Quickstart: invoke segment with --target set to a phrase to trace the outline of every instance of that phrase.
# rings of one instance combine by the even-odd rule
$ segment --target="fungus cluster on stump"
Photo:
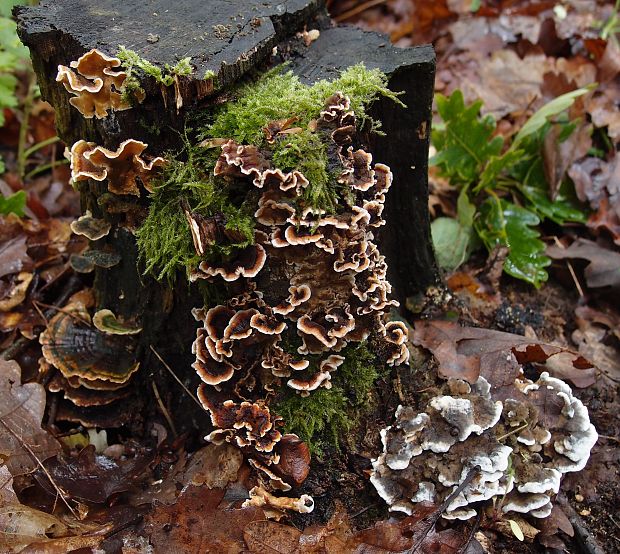
[[[443,387],[442,393],[429,400],[423,412],[402,405],[397,409],[395,424],[382,430],[383,453],[374,461],[371,481],[380,495],[389,505],[391,510],[412,514],[416,503],[427,501],[442,503],[475,469],[476,475],[449,504],[443,516],[447,519],[469,519],[490,506],[482,502],[494,499],[496,508],[503,514],[517,513],[539,518],[547,517],[551,513],[553,497],[558,493],[563,473],[582,470],[598,437],[589,419],[587,409],[573,394],[568,384],[544,372],[535,383],[521,376],[516,379],[511,397],[502,401],[493,400],[489,383],[482,376],[473,385],[457,379],[450,379]]]
[[[95,117],[99,119],[106,117],[109,111],[119,111],[131,108],[131,104],[122,97],[123,86],[127,77],[127,73],[118,69],[121,64],[121,60],[107,55],[96,49],[92,49],[77,60],[70,63],[70,67],[59,65],[56,80],[62,84],[68,92],[74,95],[69,101],[85,118]],[[141,101],[139,96],[135,99]]]
[[[190,281],[205,279],[226,286],[228,300],[220,305],[193,309],[194,318],[201,323],[191,350],[197,356],[193,366],[203,382],[197,396],[210,415],[214,429],[206,438],[214,443],[228,442],[243,450],[261,480],[252,490],[246,504],[265,506],[274,516],[286,508],[308,513],[314,507],[311,497],[277,498],[272,491],[287,491],[303,482],[309,472],[309,448],[295,435],[282,433],[283,422],[268,406],[282,386],[306,396],[320,387],[330,388],[332,375],[345,360],[347,345],[373,338],[379,357],[377,362],[392,365],[408,363],[407,330],[403,323],[387,321],[387,312],[398,303],[390,298],[391,287],[386,277],[387,265],[375,242],[375,233],[385,222],[380,215],[393,178],[389,166],[372,162],[372,155],[360,147],[357,122],[348,97],[338,92],[329,97],[315,119],[295,128],[296,117],[268,122],[263,129],[265,141],[262,145],[240,144],[226,136],[208,141],[202,146],[220,148],[220,155],[211,171],[217,185],[241,190],[245,206],[252,206],[255,228],[252,242],[227,225],[225,214],[205,215],[194,212],[183,198],[179,199],[200,264],[191,272]],[[151,193],[150,180],[165,160],[144,157],[146,143],[128,138],[114,151],[84,140],[76,141],[69,153],[73,181],[106,181],[110,194],[141,196],[140,184]],[[96,383],[117,384],[110,374],[101,374],[90,360],[76,373],[77,362],[58,355],[58,346],[68,343],[64,336],[87,335],[89,344],[99,344],[101,336],[131,342],[132,328],[116,321],[110,310],[101,310],[91,318],[84,304],[76,308],[81,319],[78,323],[65,313],[56,317],[42,338],[46,362],[60,370],[55,390],[63,390],[67,399],[77,399],[75,389]],[[86,117],[104,117],[109,110],[127,109],[119,95],[127,74],[116,70],[119,61],[93,50],[71,65],[78,73],[60,65],[58,79],[74,95],[70,102]],[[298,169],[276,166],[273,146],[302,131],[325,148],[327,184]],[[88,213],[74,224],[75,230],[95,240],[110,231]],[[328,186],[333,209],[330,213],[311,200],[310,190]],[[102,404],[111,396],[98,395]]]
[[[380,163],[372,164],[372,155],[352,146],[356,138],[356,119],[347,97],[338,93],[328,98],[319,118],[309,124],[327,145],[329,161],[339,199],[336,213],[327,213],[305,201],[304,191],[313,184],[298,170],[285,171],[272,165],[268,150],[230,140],[223,143],[214,171],[216,176],[245,183],[257,191],[254,216],[256,221],[255,243],[235,252],[226,259],[204,259],[190,278],[225,281],[235,294],[224,304],[194,310],[195,318],[202,323],[192,348],[196,356],[194,367],[203,381],[198,396],[209,413],[216,428],[207,438],[211,440],[226,440],[244,448],[268,488],[284,490],[280,466],[281,419],[271,414],[266,402],[280,386],[286,386],[305,396],[320,387],[330,388],[332,375],[345,360],[345,346],[366,340],[372,335],[381,344],[382,362],[391,365],[408,363],[407,330],[403,323],[386,321],[387,310],[399,304],[390,298],[391,287],[386,278],[387,266],[374,241],[376,230],[385,223],[380,214],[392,177],[388,167]],[[206,231],[204,221],[186,212],[198,254]],[[275,122],[265,127],[269,144],[287,137],[273,130],[282,126]]]

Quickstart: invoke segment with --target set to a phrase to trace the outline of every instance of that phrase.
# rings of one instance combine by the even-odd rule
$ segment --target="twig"
[[[556,498],[556,500],[568,518],[575,531],[575,538],[583,551],[587,554],[604,554],[604,551],[598,543],[594,536],[590,532],[587,528],[583,520],[570,504],[564,494],[559,494]]]
[[[434,527],[439,518],[445,511],[450,504],[465,488],[476,476],[480,470],[480,466],[475,465],[468,473],[463,481],[443,502],[428,518],[429,522],[426,528],[410,549],[406,551],[406,554],[414,554],[418,551],[428,534]]]
[[[346,20],[351,18],[373,7],[383,4],[387,2],[387,0],[370,0],[366,2],[352,8],[333,17],[334,20],[339,23]]]
[[[36,304],[49,309],[46,312],[52,311],[52,313],[59,312],[64,314],[76,320],[81,323],[88,325],[89,327],[93,327],[90,321],[71,311],[57,306],[44,303],[40,301],[33,300],[33,304]]]
[[[512,430],[497,438],[498,441],[504,440],[506,438],[512,435],[525,429],[530,425],[529,422],[528,422],[519,427]]]
[[[152,351],[163,365],[184,390],[194,401],[201,409],[205,409],[195,395],[190,392],[189,390],[177,376],[169,366],[163,359],[151,344],[150,348]]]
[[[32,340],[22,336],[10,346],[3,351],[0,357],[5,360],[9,360],[13,359],[21,353]],[[56,301],[56,304],[63,305],[81,284],[80,278],[73,274],[68,281],[64,289]],[[54,314],[54,310],[49,309],[44,312],[46,318],[52,317]]]
[[[55,482],[53,478],[47,469],[28,444],[11,429],[5,422],[0,419],[0,423],[19,443],[29,454],[45,474],[59,496],[72,514],[77,519],[79,519],[73,508],[65,497],[63,492]]]
[[[620,439],[617,438],[612,436],[605,435],[599,434],[598,437],[601,438],[602,438],[619,443],[620,443]]]
[[[585,296],[582,288],[577,278],[576,274],[572,265],[569,260],[565,260],[569,271],[581,298]],[[565,247],[559,240],[557,236],[554,236],[553,239],[557,246],[562,249],[565,249]]]
[[[178,435],[173,421],[171,417],[162,400],[157,387],[154,381],[151,381],[152,388],[160,409],[172,431],[175,439],[179,436]]]
[[[468,535],[467,541],[461,546],[457,552],[457,554],[464,554],[467,552],[468,548],[480,526],[482,516],[481,512],[477,512],[476,518],[472,527]]]

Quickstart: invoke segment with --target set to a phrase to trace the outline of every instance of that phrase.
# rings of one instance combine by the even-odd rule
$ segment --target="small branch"
[[[387,3],[387,0],[370,0],[348,10],[334,16],[333,18],[336,22],[340,23],[349,19],[373,7]]]
[[[517,433],[525,429],[530,425],[529,422],[524,424],[523,425],[512,430],[497,438],[498,441],[501,441],[516,433]]]
[[[474,466],[468,473],[463,481],[443,502],[434,513],[429,516],[429,523],[426,528],[410,549],[406,551],[406,554],[414,554],[419,551],[419,549],[430,531],[434,528],[438,520],[450,504],[465,488],[478,474],[480,470],[480,466]]]
[[[205,409],[195,395],[190,392],[189,390],[177,376],[169,366],[163,359],[151,344],[150,348],[152,351],[163,365],[184,390],[194,401],[203,411]]]
[[[11,434],[28,453],[41,469],[48,479],[58,495],[74,517],[78,520],[78,516],[64,495],[64,493],[56,483],[47,469],[28,444],[11,429],[5,422],[0,419],[0,424],[4,427],[7,432]]]
[[[173,421],[171,417],[162,400],[157,387],[154,381],[151,382],[153,391],[160,409],[163,415],[167,421],[170,428],[173,434],[175,439],[179,436],[178,435]]]
[[[21,353],[32,340],[22,336],[0,354],[2,359],[7,360],[13,359]],[[72,274],[60,295],[56,301],[57,304],[61,305],[65,303],[68,299],[77,289],[81,284],[80,278]],[[53,316],[56,310],[49,309],[44,312],[45,317],[49,318]]]
[[[575,533],[575,538],[582,550],[587,554],[604,554],[604,551],[598,543],[596,539],[593,535],[587,528],[583,520],[570,504],[565,495],[559,494],[555,499],[565,513],[574,529]]]

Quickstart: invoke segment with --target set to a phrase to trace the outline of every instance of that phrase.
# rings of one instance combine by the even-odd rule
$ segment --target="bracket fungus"
[[[481,376],[474,385],[453,378],[443,385],[441,393],[429,399],[423,411],[401,406],[397,409],[394,424],[382,430],[383,453],[374,461],[371,481],[379,494],[389,505],[391,510],[412,514],[415,504],[423,501],[442,502],[465,480],[471,470],[476,470],[475,476],[449,504],[443,516],[447,519],[468,519],[476,515],[476,510],[490,507],[483,501],[498,500],[493,505],[503,513],[516,512],[538,518],[545,518],[551,513],[553,497],[558,493],[563,473],[582,470],[598,437],[589,419],[586,407],[574,396],[568,384],[544,372],[535,383],[520,376],[515,382],[514,394],[502,401],[492,399],[489,383]]]
[[[106,117],[109,111],[118,111],[127,110],[133,106],[123,98],[122,93],[124,84],[127,78],[127,72],[118,69],[122,63],[120,59],[109,56],[96,49],[91,49],[77,60],[70,62],[70,67],[59,65],[56,81],[62,84],[67,91],[73,95],[68,101],[86,118],[95,117],[99,119]],[[139,94],[135,100],[142,101],[144,96]]]
[[[109,190],[112,194],[141,196],[138,182],[142,184],[147,191],[152,192],[150,181],[158,167],[164,166],[165,160],[159,156],[148,160],[143,157],[143,153],[148,145],[143,142],[132,139],[127,139],[114,151],[98,146],[93,143],[82,140],[77,141],[72,147],[69,154],[72,181],[77,182],[92,179],[98,181],[107,180]]]
[[[92,241],[98,240],[109,234],[111,227],[110,223],[102,219],[94,218],[89,210],[86,210],[85,214],[81,216],[76,220],[71,223],[71,229],[75,234],[85,236]]]
[[[59,420],[64,412],[68,420],[113,427],[122,424],[126,418],[115,416],[111,405],[127,398],[132,375],[138,370],[139,364],[135,358],[136,343],[132,336],[107,333],[94,326],[90,314],[95,302],[91,291],[83,290],[73,295],[65,306],[48,323],[46,330],[40,335],[43,357],[40,361],[39,372],[51,375],[51,392],[63,392],[64,398],[73,406],[66,406],[56,414]],[[102,415],[104,420],[97,419]]]

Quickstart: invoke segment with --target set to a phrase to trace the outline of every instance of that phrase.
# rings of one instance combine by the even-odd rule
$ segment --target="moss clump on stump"
[[[206,217],[224,215],[227,228],[241,233],[245,240],[224,246],[213,244],[206,256],[225,256],[233,250],[250,244],[253,240],[253,191],[235,189],[228,181],[212,176],[219,149],[198,146],[212,139],[232,139],[241,144],[253,144],[266,151],[274,166],[284,171],[300,170],[310,181],[300,202],[333,213],[337,210],[340,186],[328,169],[326,143],[310,123],[319,117],[326,100],[336,92],[341,92],[350,98],[351,106],[362,126],[367,123],[377,132],[380,124],[367,116],[367,106],[378,96],[382,95],[399,102],[396,94],[388,89],[386,76],[377,69],[369,70],[362,63],[349,68],[333,81],[320,81],[311,86],[302,84],[296,76],[279,68],[270,71],[254,82],[240,87],[236,92],[236,100],[230,101],[213,112],[195,114],[197,119],[208,122],[198,129],[186,131],[184,152],[167,156],[169,162],[151,198],[148,216],[137,232],[138,250],[147,272],[172,282],[180,270],[190,274],[200,261],[194,250],[190,232],[183,210],[184,201],[194,211]],[[128,69],[136,68],[166,85],[161,69],[141,59],[131,50],[121,49],[118,54]],[[297,132],[277,139],[271,144],[267,144],[264,129],[273,120],[290,120]]]
[[[345,358],[344,363],[334,372],[331,389],[318,389],[306,397],[302,397],[291,390],[286,389],[279,400],[273,405],[273,411],[283,418],[286,432],[295,433],[308,444],[312,452],[320,456],[325,445],[329,444],[339,448],[344,436],[359,423],[360,417],[368,412],[373,403],[371,391],[376,381],[385,372],[377,369],[378,362],[374,354],[370,351],[365,342],[355,346],[349,346],[341,353]]]

